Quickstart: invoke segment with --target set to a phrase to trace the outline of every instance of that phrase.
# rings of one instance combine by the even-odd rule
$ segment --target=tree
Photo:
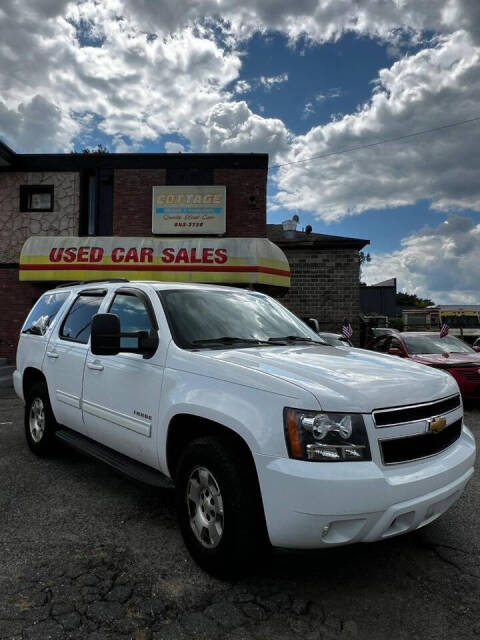
[[[435,303],[432,300],[428,299],[419,298],[416,294],[409,294],[405,292],[398,292],[396,296],[396,302],[398,306],[405,307],[411,307],[424,308],[430,306],[434,306]]]
[[[96,148],[89,148],[87,147],[83,149],[79,152],[75,151],[71,152],[74,154],[80,154],[101,155],[105,155],[110,153],[109,149],[100,143],[99,143]]]
[[[371,257],[369,253],[366,253],[366,254],[362,251],[359,252],[359,257],[360,263],[361,265],[367,262],[371,262]]]

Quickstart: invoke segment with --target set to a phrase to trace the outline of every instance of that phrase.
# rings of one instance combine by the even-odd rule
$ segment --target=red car
[[[453,336],[440,337],[438,333],[414,332],[393,332],[389,334],[377,336],[370,341],[368,348],[372,350],[411,359],[420,363],[447,371],[456,379],[463,397],[467,399],[480,399],[480,354],[460,339]]]

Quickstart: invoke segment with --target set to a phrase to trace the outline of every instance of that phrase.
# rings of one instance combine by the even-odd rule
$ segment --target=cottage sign
[[[161,235],[170,234],[180,235],[211,234],[220,235],[226,232],[226,186],[153,186],[152,218],[152,233]]]

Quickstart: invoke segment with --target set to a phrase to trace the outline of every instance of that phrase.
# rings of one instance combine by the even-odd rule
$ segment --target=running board
[[[173,488],[173,482],[166,476],[160,472],[148,466],[136,461],[105,446],[89,438],[67,428],[61,428],[55,432],[55,436],[63,443],[76,450],[94,459],[106,464],[118,472],[136,480],[144,484],[158,488],[169,489]]]

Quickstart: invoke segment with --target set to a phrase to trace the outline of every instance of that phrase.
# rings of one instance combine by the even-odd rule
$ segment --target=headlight
[[[358,414],[346,414],[317,412],[286,408],[284,412],[286,443],[290,457],[301,460],[331,462],[340,461],[360,461],[371,460],[371,456],[367,434],[362,416]]]

